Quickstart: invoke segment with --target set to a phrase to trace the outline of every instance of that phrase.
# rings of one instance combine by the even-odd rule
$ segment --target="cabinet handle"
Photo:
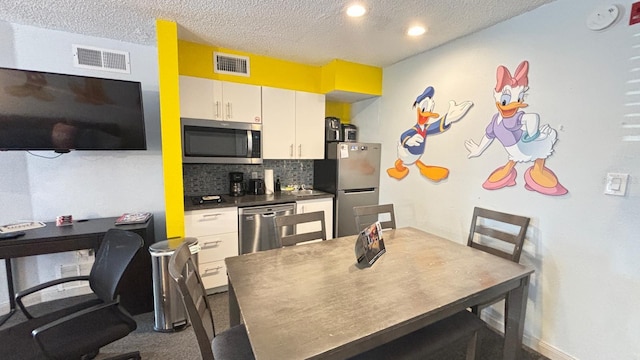
[[[222,269],[222,266],[216,266],[218,267],[211,268],[207,268],[204,270],[204,274],[206,274],[210,272],[219,272],[220,269]]]
[[[302,145],[300,143],[298,146],[298,156],[299,158],[303,156],[302,155],[301,149]]]
[[[209,246],[213,247],[216,246],[222,242],[222,240],[216,240],[214,241],[210,241],[206,242],[201,246],[204,248],[208,248]]]
[[[226,114],[227,119],[230,119],[232,116],[232,107],[230,102],[229,101],[226,105],[227,114]]]
[[[220,103],[221,102],[217,101],[216,100],[215,105],[216,110],[215,117],[219,119],[221,117],[220,114]]]
[[[294,155],[293,148],[294,150],[294,146],[292,143],[290,146],[290,156],[292,159]]]
[[[215,213],[211,214],[203,214],[202,217],[216,217],[222,215],[221,213]]]

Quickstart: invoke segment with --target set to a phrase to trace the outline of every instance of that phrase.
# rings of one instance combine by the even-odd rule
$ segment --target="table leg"
[[[528,297],[528,288],[530,279],[528,275],[527,277],[521,280],[520,286],[510,291],[506,299],[508,309],[505,327],[505,336],[503,354],[504,360],[513,360],[520,359],[520,353],[522,350],[522,343],[527,301]]]
[[[6,268],[6,273],[8,293],[9,297],[10,309],[8,313],[0,317],[0,326],[2,325],[15,313],[16,309],[15,296],[13,280],[12,271],[11,260],[7,258],[8,259],[4,259]]]
[[[230,279],[228,279],[228,284],[229,306],[229,312],[230,326],[240,325],[240,311],[236,296]]]

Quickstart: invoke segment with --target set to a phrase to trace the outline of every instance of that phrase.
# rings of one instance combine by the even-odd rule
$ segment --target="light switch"
[[[620,191],[621,185],[621,179],[617,177],[614,177],[613,179],[612,177],[610,189],[614,191]]]
[[[608,173],[606,181],[605,189],[604,193],[611,195],[624,196],[626,191],[626,187],[628,178],[628,174],[620,173]]]

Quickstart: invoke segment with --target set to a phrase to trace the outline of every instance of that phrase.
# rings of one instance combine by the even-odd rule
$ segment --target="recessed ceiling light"
[[[426,31],[426,29],[424,27],[420,26],[413,26],[408,29],[407,34],[410,36],[419,36],[425,33]]]
[[[353,5],[349,7],[348,7],[346,12],[348,16],[353,17],[358,17],[362,16],[366,13],[366,9],[361,5]]]

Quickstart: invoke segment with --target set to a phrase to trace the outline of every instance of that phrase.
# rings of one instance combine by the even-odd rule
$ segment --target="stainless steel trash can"
[[[189,325],[188,317],[175,281],[171,277],[168,270],[169,259],[176,249],[184,242],[188,243],[196,266],[198,265],[198,253],[200,249],[197,239],[192,237],[188,238],[174,238],[162,241],[152,244],[149,248],[152,260],[153,293],[154,297],[154,330],[161,332],[171,332],[183,330]]]

